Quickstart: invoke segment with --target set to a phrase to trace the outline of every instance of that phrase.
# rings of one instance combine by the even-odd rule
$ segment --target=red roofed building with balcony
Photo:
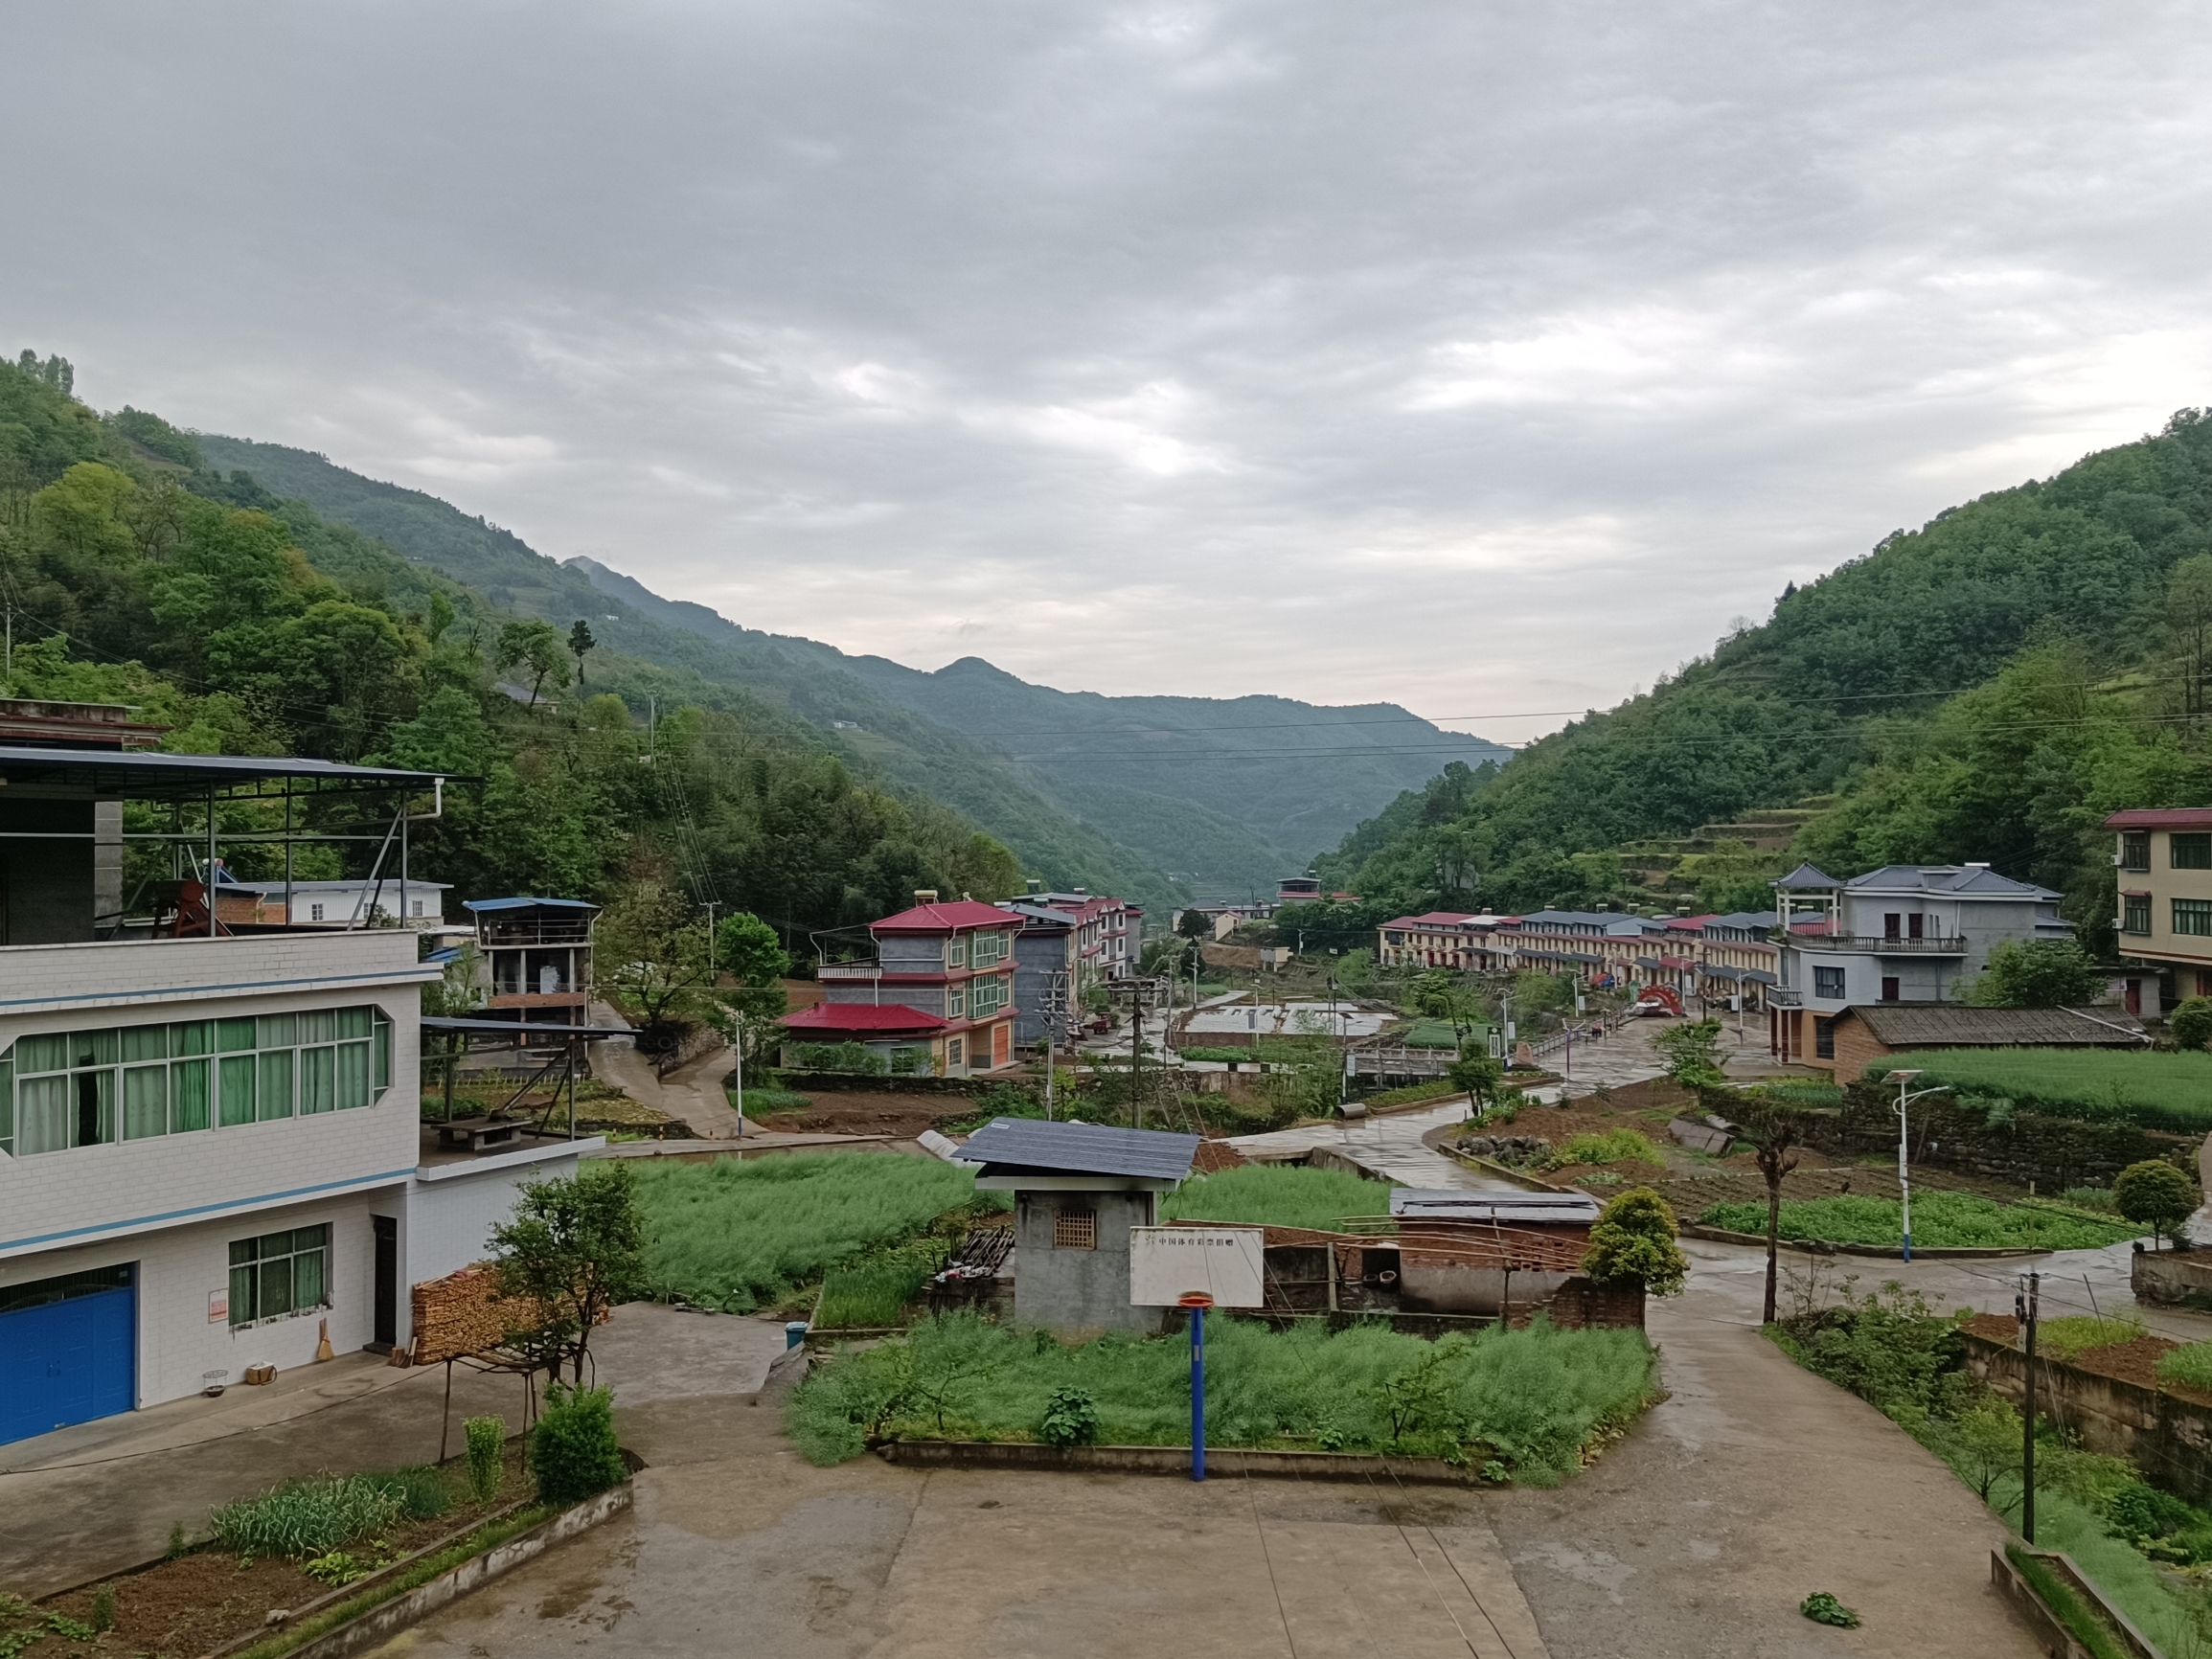
[[[993,905],[965,899],[941,903],[934,892],[924,890],[913,908],[869,924],[876,956],[868,962],[824,964],[817,971],[826,994],[823,1003],[787,1016],[784,1024],[795,1043],[857,1043],[889,1059],[894,1070],[955,1078],[1004,1069],[1014,1060],[1014,940],[1022,919]]]

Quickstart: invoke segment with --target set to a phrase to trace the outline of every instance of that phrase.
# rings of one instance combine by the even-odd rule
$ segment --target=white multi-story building
[[[217,800],[341,788],[399,817],[438,782],[429,776],[284,759],[199,757],[25,745],[0,747],[0,875],[38,875],[38,888],[0,881],[0,1443],[239,1381],[248,1366],[312,1363],[324,1329],[336,1352],[408,1342],[408,1285],[484,1258],[489,1226],[508,1214],[521,1180],[570,1171],[596,1141],[548,1140],[490,1152],[442,1151],[421,1122],[419,992],[441,970],[421,962],[411,929],[234,925],[209,911],[195,881],[180,881],[169,926],[196,917],[200,933],[158,938],[125,919],[110,895],[125,862],[124,800],[180,803],[153,842],[190,835],[213,862],[204,822]]]
[[[2072,938],[2074,925],[2059,916],[2059,893],[1997,875],[1984,862],[1960,866],[1889,866],[1840,881],[1807,864],[1774,882],[1785,940],[1781,952],[1781,984],[1771,991],[1770,1050],[1781,1060],[1833,1069],[1836,1062],[1835,1021],[1853,1006],[1955,1001],[1964,982],[1983,970],[1998,943]]]

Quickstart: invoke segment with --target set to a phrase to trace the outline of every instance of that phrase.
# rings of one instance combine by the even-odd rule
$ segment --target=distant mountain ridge
[[[701,604],[666,599],[595,558],[549,559],[512,533],[424,492],[370,479],[311,451],[203,433],[197,441],[209,466],[247,471],[278,496],[293,498],[483,592],[496,604],[560,625],[583,617],[613,650],[749,692],[822,728],[825,743],[961,810],[1017,851],[1032,870],[1057,884],[1114,889],[1157,906],[1195,894],[1264,892],[1450,761],[1505,760],[1510,752],[1478,739],[1445,732],[1391,704],[1332,709],[1285,698],[1111,697],[1032,685],[973,657],[930,673],[813,641],[746,628]]]
[[[1324,706],[1266,694],[1230,699],[1069,693],[1025,681],[976,656],[964,657],[935,671],[917,670],[878,655],[855,656],[808,638],[756,635],[700,604],[660,598],[631,577],[586,557],[566,560],[601,591],[676,626],[732,645],[762,637],[859,681],[901,706],[1003,752],[1044,780],[1053,795],[1097,828],[1155,859],[1179,880],[1215,891],[1246,889],[1297,871],[1402,790],[1414,788],[1451,761],[1505,763],[1512,751],[1475,737],[1447,732],[1393,704]]]

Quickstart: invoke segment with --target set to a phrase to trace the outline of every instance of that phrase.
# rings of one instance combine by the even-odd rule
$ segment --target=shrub
[[[2115,1214],[2113,1196],[2110,1188],[2087,1187],[2067,1188],[2062,1195],[2064,1203],[2078,1208]]]
[[[1096,1401],[1090,1393],[1083,1389],[1063,1386],[1053,1391],[1046,1402],[1046,1408],[1038,1430],[1038,1438],[1042,1443],[1058,1446],[1097,1444],[1101,1425]]]
[[[500,1489],[504,1473],[505,1424],[501,1417],[493,1415],[468,1419],[464,1422],[471,1493],[478,1503],[490,1503]]]
[[[1599,1284],[1640,1284],[1651,1295],[1667,1296],[1681,1291],[1689,1266],[1676,1240],[1676,1219],[1670,1205],[1652,1188],[1633,1188],[1609,1200],[1591,1231],[1589,1247],[1583,1261],[1584,1273]]]
[[[2114,1207],[2125,1218],[2153,1228],[2155,1244],[2160,1233],[2174,1233],[2198,1209],[2201,1196],[2198,1181],[2172,1164],[2159,1158],[2132,1164],[2114,1178],[2112,1190]]]
[[[255,1497],[239,1500],[217,1510],[211,1517],[210,1530],[217,1545],[243,1557],[321,1556],[346,1543],[393,1525],[403,1513],[406,1496],[402,1488],[389,1477],[354,1476],[292,1480]]]
[[[2212,1042],[2212,997],[2199,996],[2182,1000],[2169,1017],[2169,1032],[2178,1051],[2201,1052]]]
[[[888,1075],[889,1063],[884,1056],[873,1054],[860,1042],[849,1041],[837,1044],[797,1043],[787,1045],[785,1052],[789,1069],[806,1072]]]
[[[2155,1370],[2156,1379],[2162,1383],[2171,1383],[2212,1394],[2212,1342],[2196,1342],[2167,1351],[2158,1360]]]
[[[576,1389],[549,1383],[544,1410],[532,1434],[531,1458],[541,1504],[563,1506],[575,1503],[621,1482],[627,1476],[611,1416],[611,1388]]]
[[[1800,1614],[1811,1621],[1836,1627],[1857,1628],[1861,1623],[1859,1614],[1844,1605],[1831,1592],[1814,1592],[1807,1597],[1800,1605]]]

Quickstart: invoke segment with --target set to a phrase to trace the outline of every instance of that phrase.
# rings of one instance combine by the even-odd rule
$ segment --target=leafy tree
[[[1447,1068],[1448,1078],[1455,1087],[1466,1091],[1478,1113],[1487,1112],[1495,1106],[1504,1077],[1504,1065],[1485,1051],[1465,1052]]]
[[[1662,1297],[1679,1293],[1687,1280],[1688,1262],[1676,1240],[1676,1222],[1673,1211],[1660,1194],[1649,1188],[1633,1188],[1620,1193],[1608,1203],[1592,1229],[1582,1270],[1593,1283],[1601,1284],[1641,1284],[1649,1294]]]
[[[1797,1144],[1801,1137],[1802,1124],[1795,1110],[1769,1102],[1746,1100],[1737,1110],[1739,1136],[1750,1142],[1767,1194],[1767,1252],[1762,1323],[1771,1325],[1776,1321],[1779,1230],[1779,1214],[1784,1177],[1798,1165]]]
[[[620,1161],[587,1163],[577,1175],[526,1184],[518,1194],[511,1219],[494,1225],[489,1236],[500,1299],[521,1304],[532,1322],[511,1339],[526,1353],[545,1365],[556,1381],[565,1366],[572,1379],[581,1387],[592,1330],[613,1306],[643,1294],[646,1284],[646,1228],[630,1169]]]
[[[1716,1057],[1722,1034],[1722,1021],[1714,1018],[1689,1022],[1657,1033],[1653,1043],[1666,1057],[1668,1077],[1684,1088],[1720,1087],[1727,1081]]]
[[[587,653],[596,648],[597,643],[585,620],[578,619],[573,623],[567,641],[568,651],[575,657],[578,685],[581,693],[585,684],[585,660]]]
[[[1971,1006],[2003,1008],[2045,1008],[2077,1006],[2089,1001],[2102,989],[2106,977],[2080,944],[2073,940],[2041,940],[2029,942],[2006,941],[1992,948],[1986,970],[1969,986],[1965,999]]]
[[[1185,939],[1201,942],[1209,941],[1212,937],[1212,922],[1210,918],[1197,909],[1187,907],[1178,913],[1174,925],[1175,934]]]
[[[632,860],[629,879],[602,912],[596,931],[593,958],[603,995],[643,1019],[650,1044],[672,1047],[675,1029],[708,1012],[709,937],[704,918],[676,888],[667,866],[648,852]]]
[[[551,624],[535,619],[505,624],[500,631],[495,657],[496,667],[503,672],[519,667],[531,675],[531,706],[535,707],[548,679],[559,689],[566,686],[568,671],[563,642]]]
[[[2197,1181],[2172,1163],[2154,1158],[2132,1165],[2115,1177],[2112,1188],[2113,1206],[2126,1219],[2153,1228],[2155,1249],[2162,1234],[2176,1234],[2200,1206],[2202,1197]]]
[[[2201,1051],[2212,1043],[2212,997],[2198,996],[2185,999],[2177,1006],[2169,1017],[2169,1033],[2177,1048],[2185,1051]]]
[[[722,919],[716,930],[716,966],[738,980],[737,988],[718,990],[718,998],[738,1016],[739,1037],[744,1058],[758,1058],[776,1044],[787,1000],[781,982],[791,970],[792,963],[773,927],[754,915],[741,912]]]
[[[2168,585],[2163,608],[2168,643],[2178,661],[2182,712],[2200,719],[2212,710],[2212,555],[2200,554],[2184,559],[2176,566]]]

